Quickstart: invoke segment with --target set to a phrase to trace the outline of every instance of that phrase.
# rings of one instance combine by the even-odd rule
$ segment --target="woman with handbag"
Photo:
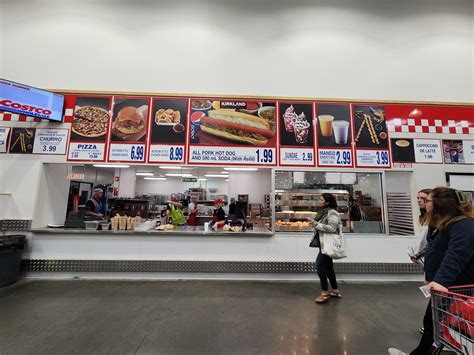
[[[312,247],[318,247],[320,250],[316,260],[316,267],[320,280],[322,292],[314,301],[319,304],[324,303],[332,297],[337,298],[341,298],[342,296],[338,288],[336,277],[334,270],[332,257],[326,255],[322,252],[324,240],[324,234],[329,233],[334,234],[340,231],[341,219],[337,210],[338,205],[335,196],[329,193],[323,193],[320,198],[320,207],[322,208],[314,219],[309,220],[312,225],[315,229],[314,237],[310,245]],[[328,278],[332,288],[329,292],[328,282]]]

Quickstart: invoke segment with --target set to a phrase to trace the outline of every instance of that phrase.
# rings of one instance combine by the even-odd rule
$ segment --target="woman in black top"
[[[463,192],[444,187],[440,187],[432,190],[427,199],[426,210],[428,214],[428,222],[431,232],[428,238],[428,246],[425,256],[425,278],[430,290],[444,292],[448,291],[447,287],[474,284],[474,217],[471,204],[467,201]],[[430,301],[424,317],[424,333],[418,347],[409,354],[424,355],[435,353],[436,349],[433,344],[433,321]],[[402,355],[407,354],[397,349],[391,348],[387,351],[392,355]]]
[[[214,200],[214,204],[215,208],[212,219],[211,226],[216,226],[217,224],[217,228],[223,227],[225,223],[226,217],[225,213],[222,207],[223,205],[223,200],[218,198]]]

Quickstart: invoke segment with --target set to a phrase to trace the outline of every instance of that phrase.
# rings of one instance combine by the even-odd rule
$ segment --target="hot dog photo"
[[[211,100],[195,99],[191,100],[190,131],[190,139],[192,144],[215,145],[272,146],[276,145],[275,102],[240,101],[234,100]]]

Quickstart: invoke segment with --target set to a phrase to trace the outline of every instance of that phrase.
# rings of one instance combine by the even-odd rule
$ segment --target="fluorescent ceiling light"
[[[228,178],[228,175],[211,174],[206,174],[203,176],[208,177],[215,177],[224,178]]]
[[[138,172],[137,171],[136,176],[152,176],[155,174],[148,172]]]
[[[131,165],[126,165],[114,164],[116,165],[108,164],[95,164],[92,166],[100,168],[129,168],[130,166]]]
[[[228,179],[224,180],[228,182],[230,180]]]
[[[167,175],[165,176],[174,177],[193,177],[192,174],[186,173],[168,173],[164,175]]]
[[[207,179],[205,178],[199,178],[196,180],[201,181],[207,181]]]
[[[192,170],[193,168],[177,166],[169,166],[165,165],[163,166],[159,166],[160,169],[171,170]]]
[[[223,171],[219,174],[224,174],[228,175],[230,173],[226,171]]]
[[[227,167],[229,168],[224,168],[224,170],[229,171],[258,171],[258,168],[248,168],[232,167]]]
[[[161,181],[168,180],[164,177],[145,177],[144,180],[156,180]]]

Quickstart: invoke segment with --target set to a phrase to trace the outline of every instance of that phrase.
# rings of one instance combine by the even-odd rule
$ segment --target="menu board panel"
[[[443,162],[441,142],[439,140],[419,139],[414,139],[414,145],[415,159],[416,163],[441,163]]]
[[[317,129],[318,163],[319,166],[335,167],[353,167],[352,134],[352,125],[349,104],[335,103],[316,103]]]
[[[12,130],[9,148],[8,153],[33,154],[34,141],[35,139],[36,129],[32,128],[23,128],[14,127]]]
[[[474,140],[463,140],[463,149],[465,161],[466,164],[474,164]]]
[[[186,151],[187,122],[188,108],[188,99],[184,98],[152,98],[152,112],[150,121],[149,136],[149,143],[150,141],[148,162],[153,163],[184,163]]]
[[[33,154],[61,155],[66,154],[67,144],[69,133],[69,129],[55,129],[37,128],[34,141]]]
[[[134,163],[145,162],[146,158],[146,144],[148,120],[149,116],[150,98],[144,97],[136,97],[114,96],[113,101],[112,119],[110,135],[108,161],[113,162],[130,162]]]
[[[443,148],[444,162],[447,164],[474,164],[474,140],[443,140]]]
[[[71,134],[67,160],[72,161],[90,161],[103,162],[106,158],[106,145],[110,122],[112,98],[109,96],[76,96],[74,104],[69,104],[74,108],[71,117],[67,119],[71,121]],[[75,98],[66,97],[68,103]]]
[[[277,133],[276,116],[276,101],[265,101],[230,99],[191,99],[189,138],[189,151],[188,162],[192,164],[201,164],[206,163],[222,165],[230,164],[251,165],[269,165],[273,166],[277,165],[276,152]]]
[[[297,102],[279,102],[278,113],[279,111],[279,126],[280,160],[279,165],[283,166],[287,165],[294,166],[314,166],[316,162],[314,128],[313,120],[314,114],[314,105],[309,102],[305,103]]]
[[[392,158],[393,162],[402,163],[415,163],[415,157],[414,140],[409,138],[392,138],[391,141],[391,146]]]
[[[356,167],[391,167],[388,140],[387,126],[384,106],[356,104],[352,106],[356,153]]]
[[[5,153],[7,152],[8,144],[8,140],[10,129],[11,128],[5,127],[0,127],[0,153]]]

